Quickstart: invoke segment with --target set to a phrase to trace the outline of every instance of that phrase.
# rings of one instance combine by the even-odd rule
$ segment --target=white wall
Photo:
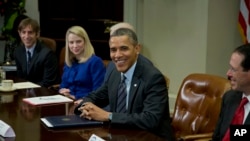
[[[238,0],[209,0],[209,4],[208,7],[209,11],[208,16],[208,25],[207,36],[208,34],[207,43],[207,59],[206,63],[207,63],[206,71],[207,73],[218,74],[225,77],[226,76],[226,72],[229,67],[229,58],[234,48],[237,47],[242,44],[242,39],[241,39],[238,27],[238,21],[239,7],[240,1]]]
[[[26,1],[25,4],[25,8],[27,13],[24,13],[31,18],[35,19],[36,20],[40,23],[40,18],[38,8],[38,0],[24,0]]]
[[[133,20],[134,18],[128,18],[124,20],[133,22],[137,28],[137,32],[144,47],[142,53],[153,61],[158,68],[166,75],[170,78],[170,106],[173,110],[176,94],[177,94],[182,81],[188,74],[197,72],[202,73],[209,73],[219,75],[224,77],[228,67],[229,58],[233,49],[241,44],[241,41],[237,27],[238,14],[239,8],[239,1],[231,0],[153,0],[139,0],[134,2],[137,7],[136,13],[134,14],[137,20]],[[130,2],[124,1],[130,5],[132,0],[128,0]],[[126,8],[125,10],[125,16],[126,14]]]
[[[176,1],[168,0],[157,0],[157,2],[153,2],[145,0],[144,3],[144,14],[142,23],[143,29],[141,32],[143,45],[144,49],[143,54],[151,59],[157,67],[161,70],[163,74],[167,75],[170,79],[170,93],[176,93],[177,89],[179,88],[180,82],[187,74],[194,72],[205,72],[206,50],[206,40],[207,36],[206,32],[207,22],[207,16],[203,16],[207,14],[207,1],[202,1],[198,0],[194,1],[174,0]]]

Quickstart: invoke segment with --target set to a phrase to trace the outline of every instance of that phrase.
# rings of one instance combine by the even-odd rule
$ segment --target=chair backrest
[[[176,101],[173,115],[172,124],[176,137],[195,134],[199,134],[204,133],[213,132],[219,116],[221,104],[222,97],[225,92],[231,88],[230,82],[225,78],[218,76],[207,74],[201,74],[195,73],[197,74],[191,74],[186,77],[183,81],[179,90]]]
[[[65,47],[63,47],[60,52],[59,61],[59,69],[60,75],[61,77],[63,73],[63,69],[65,61]]]
[[[166,83],[167,88],[168,90],[170,85],[170,81],[169,76],[168,78],[165,74],[164,76]]]
[[[39,41],[40,39],[45,45],[49,47],[55,52],[56,52],[56,41],[54,39],[46,37],[39,37]]]
[[[107,67],[111,60],[103,60],[103,63],[105,67]]]

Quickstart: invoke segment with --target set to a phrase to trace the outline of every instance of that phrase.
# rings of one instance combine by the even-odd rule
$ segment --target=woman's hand
[[[74,105],[79,105],[83,100],[84,99],[79,99],[75,101],[74,100]]]
[[[69,93],[70,93],[70,89],[65,88],[61,88],[59,91],[60,94]]]
[[[70,89],[65,88],[61,88],[59,91],[59,93],[74,100],[75,100],[75,96],[70,94]]]

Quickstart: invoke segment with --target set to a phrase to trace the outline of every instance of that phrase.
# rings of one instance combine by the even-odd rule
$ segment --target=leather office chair
[[[170,84],[170,80],[165,74],[164,76],[166,83],[167,89],[169,89]]]
[[[59,63],[58,67],[59,65],[59,69],[60,79],[62,77],[64,65],[65,63],[65,47],[63,47],[60,52],[59,57]],[[60,86],[60,84],[55,84],[50,87],[48,88],[51,89],[58,91]]]
[[[40,39],[45,45],[49,47],[55,52],[56,52],[56,41],[54,39],[45,37],[39,37],[39,41]]]
[[[107,67],[111,60],[103,60],[103,63],[105,67]]]
[[[186,77],[183,81],[179,90],[176,101],[173,115],[172,120],[172,126],[177,140],[182,140],[186,141],[191,140],[205,139],[206,140],[211,139],[213,131],[217,122],[219,116],[221,104],[222,97],[225,92],[231,88],[230,82],[225,78],[218,76],[207,74],[201,74],[195,73],[197,74],[191,74]]]
[[[63,73],[63,69],[65,61],[65,47],[63,47],[60,52],[59,61],[59,67],[60,75],[61,77]]]

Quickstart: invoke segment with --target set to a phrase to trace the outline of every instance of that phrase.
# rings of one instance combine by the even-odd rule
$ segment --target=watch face
[[[109,119],[111,122],[112,118],[112,113],[110,113],[109,115]]]

